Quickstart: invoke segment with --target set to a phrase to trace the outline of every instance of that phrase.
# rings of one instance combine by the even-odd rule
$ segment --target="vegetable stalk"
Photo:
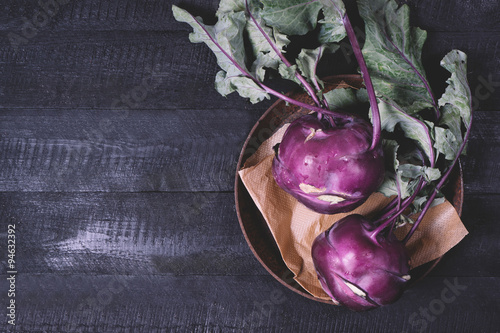
[[[337,118],[351,120],[352,116],[343,113],[330,110],[323,108],[324,107],[310,105],[306,103],[298,101],[287,96],[269,87],[260,81],[250,73],[229,54],[217,41],[197,19],[193,15],[189,14],[193,20],[204,33],[206,36],[217,48],[241,73],[244,76],[250,79],[262,89],[267,93],[279,98],[288,103],[296,105],[300,107],[305,108],[318,113],[330,115]],[[313,92],[311,96],[316,96]]]
[[[342,18],[346,31],[348,37],[351,44],[353,48],[354,53],[362,74],[365,85],[367,90],[372,111],[373,133],[372,144],[370,149],[375,149],[379,145],[381,138],[381,122],[379,109],[375,92],[367,66],[364,58],[358,41],[351,23],[349,19],[347,14],[345,13]]]
[[[463,142],[458,151],[455,158],[445,174],[435,188],[425,206],[409,232],[406,236],[402,242],[406,244],[413,234],[422,220],[426,212],[427,212],[436,196],[439,191],[443,186],[451,173],[459,158],[465,148],[470,134],[473,117],[473,112],[471,106],[470,121],[469,126],[465,134]]]
[[[266,39],[269,44],[274,51],[287,67],[291,67],[293,65],[286,58],[275,44],[263,29],[257,21],[251,12],[249,7],[248,0],[245,0],[245,4],[247,13],[265,39]],[[302,75],[297,71],[295,71],[295,76],[304,87],[304,88],[313,100],[318,107],[322,106],[316,94],[316,93],[312,87]]]

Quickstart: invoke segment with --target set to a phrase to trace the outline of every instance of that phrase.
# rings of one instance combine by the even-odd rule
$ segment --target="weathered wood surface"
[[[111,107],[170,110],[186,109],[231,108],[231,102],[242,107],[248,103],[235,96],[231,96],[228,104],[213,88],[215,75],[218,70],[215,58],[203,44],[193,45],[187,41],[188,31],[85,31],[61,31],[57,33],[40,33],[15,50],[4,36],[3,42],[0,46],[0,74],[3,81],[1,106],[7,108],[90,108],[96,110],[107,109]],[[480,89],[480,110],[496,110],[495,106],[500,104],[500,95],[486,89],[479,88],[484,80],[493,84],[492,89],[498,90],[500,86],[499,32],[429,32],[424,61],[431,81],[437,88],[445,85],[446,71],[439,66],[439,60],[454,47],[467,53],[469,57],[470,83],[473,90]],[[354,57],[346,50],[331,57],[336,60],[345,62],[346,54],[351,63],[334,69],[326,65],[322,74],[356,73],[356,64]],[[263,106],[252,107],[260,111]]]
[[[237,158],[250,129],[258,118],[259,113],[243,109],[217,110],[147,110],[141,109],[123,113],[110,111],[106,112],[91,110],[8,110],[0,114],[0,127],[5,135],[1,142],[3,157],[0,161],[0,188],[5,191],[118,191],[126,192],[147,191],[232,191]]]
[[[0,194],[2,205],[0,219],[16,223],[20,245],[18,270],[24,274],[60,273],[65,274],[163,274],[186,275],[194,274],[221,275],[257,275],[266,274],[247,247],[236,218],[232,193],[215,192],[155,193],[30,193],[9,192]],[[472,273],[477,277],[500,277],[499,241],[494,241],[500,232],[500,224],[491,222],[492,216],[500,216],[499,195],[468,195],[462,218],[470,233],[466,238],[446,255],[431,275],[467,277]]]
[[[19,331],[24,332],[162,332],[312,332],[498,332],[498,301],[491,299],[491,288],[500,288],[500,280],[496,278],[465,277],[461,278],[430,277],[406,292],[399,302],[371,312],[355,313],[347,309],[305,299],[299,295],[286,290],[269,276],[214,276],[207,280],[197,276],[135,275],[102,275],[96,276],[47,274],[41,275],[20,276],[18,282],[23,291],[19,298],[19,302],[26,305],[19,317]]]
[[[222,97],[212,88],[217,66],[213,56],[204,45],[191,45],[187,39],[189,26],[173,21],[170,1],[67,0],[46,22],[15,48],[9,39],[15,33],[21,36],[25,17],[30,21],[40,8],[39,2],[6,0],[0,5],[0,229],[0,306],[3,319],[7,300],[6,259],[7,223],[17,224],[17,328],[19,332],[476,332],[499,332],[499,272],[500,158],[500,3],[496,0],[409,0],[414,23],[430,32],[423,59],[431,82],[438,91],[443,89],[446,76],[438,61],[452,48],[462,49],[469,55],[469,78],[478,109],[467,156],[463,158],[465,197],[463,220],[470,234],[446,255],[426,279],[413,286],[397,304],[360,314],[302,298],[275,281],[252,255],[238,226],[232,190],[238,153],[251,127],[272,101],[253,106],[237,96]],[[174,2],[211,21],[219,1],[215,0]],[[355,58],[338,72],[355,72]],[[449,294],[451,282],[463,286]],[[10,328],[2,318],[0,333]],[[346,60],[341,52],[330,60]],[[328,66],[323,67],[324,74],[330,74]],[[279,85],[281,89],[290,89],[291,85]]]
[[[205,0],[175,1],[149,1],[145,2],[134,0],[64,0],[67,4],[60,5],[52,18],[45,28],[46,31],[77,30],[89,30],[89,27],[95,30],[127,31],[148,30],[173,30],[177,29],[188,30],[187,26],[182,25],[176,22],[171,15],[171,4],[176,3],[196,14],[212,21],[219,1]],[[444,2],[413,0],[406,0],[412,10],[412,16],[414,24],[426,29],[436,31],[498,31],[500,27],[500,20],[497,14],[500,10],[500,4],[495,0],[451,0]],[[3,0],[2,5],[2,11],[0,15],[0,29],[7,31],[19,31],[23,22],[22,17],[32,18],[40,7],[37,2],[26,0]]]
[[[0,187],[1,191],[43,192],[52,191],[103,192],[188,191],[232,191],[237,160],[242,146],[251,128],[260,115],[257,111],[243,108],[224,110],[156,110],[100,111],[81,109],[47,109],[35,111],[31,109],[11,109],[0,112],[0,126],[3,136],[0,142],[2,153],[0,160]],[[500,112],[477,112],[467,157],[463,158],[466,193],[498,193],[498,180],[500,148]]]

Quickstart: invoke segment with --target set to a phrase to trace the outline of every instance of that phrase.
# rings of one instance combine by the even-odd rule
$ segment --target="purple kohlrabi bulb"
[[[409,272],[409,258],[403,244],[387,229],[379,233],[374,233],[372,223],[361,215],[353,214],[342,219],[316,238],[312,246],[312,257],[317,274],[322,287],[332,298],[341,304],[353,310],[358,311],[374,308],[394,302],[400,297],[410,279]]]
[[[309,208],[319,213],[332,214],[350,211],[363,203],[379,187],[383,180],[385,171],[381,144],[371,150],[372,138],[372,126],[366,121],[354,115],[351,119],[333,121],[319,120],[316,115],[307,115],[299,118],[290,124],[283,137],[272,165],[273,176],[279,186]]]

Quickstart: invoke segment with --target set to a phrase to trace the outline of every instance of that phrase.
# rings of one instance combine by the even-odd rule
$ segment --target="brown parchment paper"
[[[354,212],[367,216],[379,210],[389,203],[390,199],[378,193],[373,194],[364,204],[352,212],[343,214],[329,215],[320,214],[310,210],[280,188],[276,183],[272,175],[271,168],[274,153],[272,147],[280,141],[288,125],[285,125],[266,141],[260,147],[247,161],[239,173],[244,184],[268,225],[280,250],[283,259],[288,268],[295,274],[294,279],[306,290],[312,295],[321,299],[330,299],[321,287],[317,278],[310,251],[313,242],[317,235],[326,230],[334,223],[343,217]],[[410,254],[412,269],[440,257],[462,240],[468,233],[451,203],[447,201],[430,209],[410,240],[407,244],[407,248]],[[409,230],[410,226],[404,226],[397,229],[395,233],[401,240]]]

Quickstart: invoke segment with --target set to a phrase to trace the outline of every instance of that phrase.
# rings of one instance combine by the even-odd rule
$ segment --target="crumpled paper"
[[[294,279],[307,291],[312,295],[320,299],[328,300],[331,298],[323,291],[316,274],[311,255],[311,247],[315,238],[337,221],[348,214],[357,213],[368,217],[382,208],[391,201],[380,193],[375,193],[361,206],[352,212],[332,215],[319,214],[307,208],[279,187],[274,180],[271,170],[272,161],[274,156],[273,146],[281,141],[283,135],[288,125],[284,125],[262,144],[256,152],[248,159],[243,167],[239,172],[240,177],[255,203],[265,219],[282,255],[284,262],[294,275]],[[430,209],[410,240],[406,245],[410,255],[412,269],[440,257],[461,241],[468,233],[454,207],[447,201]],[[412,226],[407,225],[399,228],[395,231],[397,237],[402,239]]]

